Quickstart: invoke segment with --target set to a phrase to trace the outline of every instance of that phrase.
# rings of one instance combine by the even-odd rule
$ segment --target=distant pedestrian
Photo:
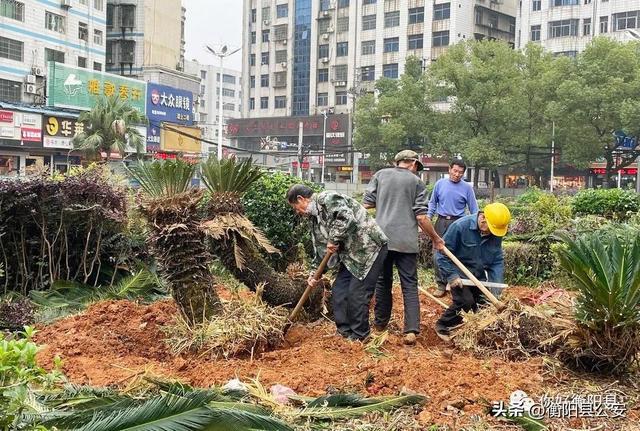
[[[419,227],[430,236],[435,248],[442,248],[444,243],[433,227],[427,215],[428,204],[426,186],[416,174],[424,168],[417,153],[410,150],[403,150],[394,157],[396,167],[383,169],[375,173],[366,190],[363,202],[364,208],[376,208],[376,221],[389,239],[387,255],[376,288],[375,319],[374,324],[378,330],[383,330],[388,324],[391,317],[393,272],[394,264],[398,271],[403,296],[404,310],[404,343],[410,345],[415,344],[417,335],[420,331],[420,308],[418,292],[417,262],[418,248],[418,231]]]
[[[466,170],[466,165],[462,159],[454,159],[450,162],[449,169],[449,178],[444,178],[437,181],[435,185],[429,202],[427,215],[431,219],[434,215],[438,215],[434,226],[437,234],[443,237],[451,224],[465,215],[467,208],[470,215],[478,212],[478,205],[472,185],[462,179]],[[446,281],[440,273],[435,253],[433,260],[435,277],[437,285],[435,296],[440,297],[446,295]]]

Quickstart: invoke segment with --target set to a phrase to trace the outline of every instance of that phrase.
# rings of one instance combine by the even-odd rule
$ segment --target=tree
[[[447,153],[460,153],[475,168],[474,183],[477,187],[479,168],[495,169],[512,159],[505,150],[509,148],[513,132],[513,124],[517,115],[514,105],[518,103],[516,96],[520,78],[518,63],[518,55],[507,43],[500,41],[470,41],[459,43],[449,48],[429,69],[430,84],[434,92],[451,101],[446,120],[442,121],[434,141],[435,147]]]
[[[436,114],[432,107],[432,100],[428,91],[420,60],[415,57],[407,57],[404,74],[397,80],[392,80],[388,78],[381,78],[376,84],[377,97],[373,94],[367,94],[361,97],[356,104],[354,142],[358,151],[368,153],[371,166],[375,168],[385,166],[398,151],[409,148],[421,153],[428,149],[429,137],[435,123]]]
[[[569,136],[563,148],[565,155],[579,165],[586,166],[596,158],[604,158],[606,165],[606,182],[618,170],[631,164],[640,153],[636,150],[620,151],[614,135],[618,131],[637,136],[640,132],[640,66],[639,44],[635,42],[631,43],[622,43],[606,37],[596,38],[570,65],[566,66],[565,77],[559,84],[557,90],[557,102],[554,107],[555,115],[559,120],[556,126]]]
[[[126,101],[115,95],[109,98],[105,97],[100,98],[92,110],[80,114],[79,120],[84,126],[84,131],[73,138],[74,149],[84,152],[89,158],[100,159],[101,153],[106,153],[109,161],[111,152],[116,151],[123,157],[128,147],[134,148],[138,154],[144,150],[144,138],[134,126],[148,124],[145,115],[129,105]]]

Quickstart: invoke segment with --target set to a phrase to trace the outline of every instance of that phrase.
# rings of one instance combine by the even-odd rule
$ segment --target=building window
[[[390,38],[384,39],[383,50],[383,52],[398,52],[399,50],[399,38],[397,37],[393,37],[395,38]]]
[[[317,76],[317,81],[320,82],[328,82],[329,80],[329,70],[328,68],[324,68],[322,69],[318,69]]]
[[[269,98],[267,97],[261,97],[260,100],[260,109],[268,109],[269,107]]]
[[[120,15],[121,27],[134,29],[135,25],[135,12],[136,6],[131,4],[120,5]]]
[[[93,69],[96,71],[102,71],[102,64],[98,62],[94,62],[93,65]]]
[[[60,63],[64,63],[65,53],[61,51],[54,50],[49,48],[45,48],[45,61],[47,62],[51,61]]]
[[[249,98],[249,109],[251,110],[255,110],[255,98]]]
[[[432,45],[434,47],[444,46],[448,46],[449,44],[449,31],[447,30],[448,31],[433,32]]]
[[[226,88],[224,88],[223,87],[222,92],[223,97],[231,97],[231,98],[235,97],[235,90]]]
[[[269,42],[269,38],[270,30],[266,29],[268,30],[262,30],[262,42],[264,43]]]
[[[235,104],[233,103],[223,103],[223,110],[230,111],[235,111]]]
[[[78,27],[78,39],[85,41],[88,41],[88,27],[87,23],[79,22]]]
[[[87,66],[87,61],[86,57],[80,57],[80,55],[77,59],[77,66],[81,68],[86,68]]]
[[[102,45],[103,41],[103,32],[100,30],[94,30],[94,39],[93,37],[94,44],[101,45]]]
[[[375,66],[363,66],[365,67],[361,67],[361,81],[374,81],[375,79]]]
[[[93,5],[94,5],[94,9],[99,10],[97,11],[102,11],[104,8],[104,1],[102,0],[94,0]]]
[[[628,29],[634,29],[638,27],[638,16],[640,11],[628,11],[630,12],[615,13],[612,17],[612,31],[620,31]]]
[[[85,5],[87,5],[88,1],[89,0],[78,0],[80,4]]]
[[[549,23],[549,38],[555,38],[571,36],[578,36],[578,32],[579,20],[577,19],[567,19],[569,20],[553,21]]]
[[[395,79],[398,78],[398,64],[396,63],[394,64],[389,64],[383,65],[383,76],[387,78]]]
[[[552,6],[564,6],[579,5],[581,1],[577,0],[552,0],[551,3]]]
[[[475,24],[480,25],[482,25],[483,20],[483,16],[482,9],[476,8],[475,11]]]
[[[409,14],[408,19],[409,24],[413,24],[420,23],[424,22],[424,7],[415,7],[417,8],[413,8],[409,9]]]
[[[532,3],[532,11],[539,11],[541,10],[541,6],[542,0],[533,0]]]
[[[434,14],[433,19],[434,21],[439,20],[451,19],[450,18],[450,3],[444,3],[440,4],[435,4],[434,7]]]
[[[19,41],[0,36],[0,58],[18,61],[23,61],[24,57],[24,43],[21,41]]]
[[[492,28],[498,28],[498,17],[496,13],[490,12],[489,15],[489,26]]]
[[[327,106],[328,104],[328,93],[324,92],[326,93],[318,93],[317,96],[317,106]]]
[[[274,105],[275,109],[286,109],[286,96],[275,96],[274,101]]]
[[[121,57],[120,61],[123,63],[127,63],[131,64],[134,63],[135,57],[135,46],[136,42],[133,40],[124,40],[121,45]]]
[[[370,15],[367,15],[362,17],[362,29],[363,31],[368,30],[372,30],[376,29],[376,17],[378,17],[374,14]]]
[[[255,66],[256,64],[256,55],[254,54],[250,54],[249,59],[249,65],[251,66]]]
[[[257,18],[257,11],[255,8],[251,10],[251,22],[254,23],[256,22]]]
[[[377,2],[377,0],[363,0],[363,5],[376,4]]]
[[[336,81],[341,82],[347,81],[348,75],[348,65],[338,65],[334,67],[333,80]]]
[[[276,6],[277,19],[278,18],[284,18],[288,17],[288,4],[280,4]]]
[[[321,58],[328,58],[329,56],[329,45],[327,44],[322,44],[324,45],[319,45],[318,50],[318,57]]]
[[[115,42],[112,40],[108,40],[106,46],[106,63],[109,64],[113,64],[114,62],[114,50]]]
[[[363,41],[361,47],[361,54],[364,55],[371,55],[375,54],[375,40],[370,40],[372,41]]]
[[[261,65],[268,65],[269,63],[269,52],[262,52],[261,55]]]
[[[348,17],[343,17],[337,18],[337,22],[336,27],[337,32],[347,32],[349,29],[349,17],[347,16]]]
[[[323,19],[318,21],[318,34],[323,34],[328,33],[328,30],[331,24],[331,20],[327,19]]]
[[[583,21],[583,36],[590,36],[591,34],[591,18],[585,18]]]
[[[331,0],[320,0],[320,11],[328,11],[331,5]]]
[[[287,62],[287,50],[279,50],[275,52],[275,59],[276,63],[283,63]]]
[[[250,78],[250,88],[255,88],[256,80],[255,76],[253,75],[251,75]]]
[[[280,72],[275,72],[274,75],[274,85],[273,83],[274,88],[282,88],[287,86],[287,73],[284,71]]]
[[[0,14],[1,16],[20,21],[24,21],[24,3],[13,0],[0,0]],[[12,80],[8,82],[13,82]]]
[[[205,95],[206,93],[206,86],[205,84],[201,84],[200,87],[200,95]],[[217,89],[216,94],[219,94],[219,89]]]
[[[348,1],[350,0],[338,0],[338,8],[341,8],[348,7],[350,2]]]
[[[232,75],[227,74],[223,74],[223,83],[232,84],[236,85],[236,77]],[[219,79],[218,80],[219,82]]]
[[[253,31],[250,33],[251,43],[251,44],[255,44],[256,42],[256,33],[257,32]]]
[[[540,41],[541,35],[541,25],[532,25],[530,31],[530,40],[533,41]]]
[[[423,34],[420,34],[416,35],[412,35],[408,36],[408,40],[407,42],[408,44],[407,49],[409,50],[413,50],[422,49],[423,47]]]
[[[347,97],[347,92],[345,91],[339,91],[341,92],[336,92],[336,105],[347,105],[348,98]]]
[[[608,16],[601,16],[599,22],[599,29],[601,34],[603,33],[607,33],[608,31]]]
[[[269,87],[269,74],[262,74],[261,77],[261,87]]]
[[[51,13],[52,12],[45,12],[45,28],[49,30],[64,34],[65,32],[65,19],[63,16]]]
[[[386,28],[399,26],[400,22],[400,12],[398,11],[393,11],[391,12],[386,12],[384,18],[384,27]]]
[[[271,14],[270,7],[267,6],[262,8],[262,12],[261,16],[263,21],[269,21],[271,17]]]
[[[587,4],[591,4],[591,0],[584,0],[584,4],[586,5]]]
[[[347,56],[348,54],[348,42],[338,42],[336,45],[336,57]]]
[[[21,102],[22,85],[20,82],[3,79],[0,79],[0,100],[11,102]]]
[[[280,41],[285,40],[287,39],[288,31],[288,25],[286,24],[282,24],[284,25],[279,25],[274,28],[274,37],[276,41]]]
[[[205,70],[200,70],[200,75],[202,80],[205,80],[207,76],[207,71]]]
[[[106,25],[108,29],[112,29],[114,24],[114,5],[112,4],[107,4],[106,23]]]

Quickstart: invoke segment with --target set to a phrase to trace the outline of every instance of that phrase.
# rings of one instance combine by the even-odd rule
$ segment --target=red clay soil
[[[125,301],[109,301],[96,303],[80,315],[64,319],[44,328],[36,335],[36,341],[44,346],[38,357],[40,364],[50,369],[55,355],[62,357],[64,372],[72,382],[95,385],[126,385],[132,376],[145,370],[168,377],[181,379],[197,386],[220,385],[235,377],[246,379],[257,377],[265,387],[277,383],[291,387],[299,394],[313,396],[324,394],[329,389],[357,391],[366,394],[397,394],[404,389],[427,395],[429,400],[420,416],[422,423],[460,424],[459,413],[451,405],[461,408],[465,417],[484,410],[481,401],[506,400],[512,391],[520,389],[530,394],[543,394],[542,361],[538,358],[516,363],[494,359],[479,359],[457,351],[451,356],[445,354],[446,345],[434,334],[433,328],[442,308],[422,296],[422,332],[415,347],[407,347],[402,344],[400,294],[395,292],[394,320],[390,326],[390,335],[383,348],[388,356],[377,359],[365,352],[361,343],[347,341],[337,335],[331,322],[293,326],[287,334],[285,344],[276,350],[256,355],[253,359],[213,360],[192,355],[174,357],[164,343],[162,327],[172,322],[177,310],[171,301],[162,301],[147,306]]]

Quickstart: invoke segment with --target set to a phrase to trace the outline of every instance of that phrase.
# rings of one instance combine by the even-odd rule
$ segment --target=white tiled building
[[[521,0],[517,18],[517,47],[522,48],[532,41],[540,44],[547,50],[554,53],[573,56],[584,49],[593,37],[603,35],[609,36],[619,40],[628,40],[640,38],[640,34],[634,31],[640,26],[640,0]]]
[[[203,136],[207,139],[217,142],[220,74],[218,66],[201,64],[196,61],[186,60],[185,65],[185,72],[200,78],[200,88],[197,99],[198,106],[196,120],[203,130]],[[232,69],[224,68],[223,73],[223,98],[223,116],[225,121],[230,118],[240,118],[242,113],[242,83],[240,71]],[[225,139],[224,144],[230,146],[230,142]]]
[[[444,52],[448,46],[462,40],[494,38],[515,42],[517,0],[244,0],[243,17],[243,112],[245,117],[300,116],[319,114],[326,107],[334,107],[336,113],[346,113],[352,108],[354,91],[372,89],[375,80],[383,76],[395,78],[402,74],[406,57],[412,54],[421,59],[426,66]]]
[[[47,61],[57,61],[68,65],[98,70],[105,70],[106,18],[106,0],[0,0],[0,100],[5,101],[43,104],[45,100],[45,88],[47,68]]]

